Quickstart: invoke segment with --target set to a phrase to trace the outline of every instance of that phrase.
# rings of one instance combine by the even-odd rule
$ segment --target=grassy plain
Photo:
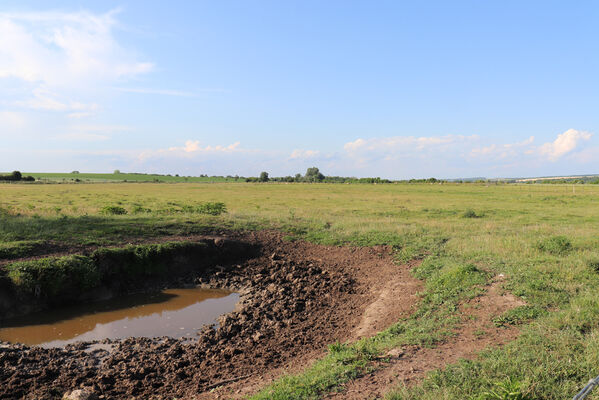
[[[391,399],[569,399],[591,378],[599,374],[599,189],[596,185],[553,185],[393,184],[388,185],[199,183],[175,184],[0,184],[0,255],[25,252],[37,243],[49,240],[77,244],[115,244],[132,237],[147,237],[205,232],[216,229],[252,229],[273,228],[287,231],[289,240],[303,239],[326,244],[393,245],[399,262],[419,257],[425,260],[413,273],[427,283],[417,313],[373,337],[353,344],[332,344],[329,355],[301,374],[283,378],[254,397],[289,399],[316,398],[367,369],[369,359],[389,348],[410,344],[432,346],[448,337],[459,318],[459,303],[481,292],[480,288],[498,274],[505,274],[504,288],[528,302],[528,307],[502,317],[501,323],[521,324],[522,335],[504,348],[486,351],[475,361],[464,361],[428,375],[422,383],[410,388],[399,386],[387,396]],[[228,213],[221,216],[209,216],[188,211],[205,202],[225,202]],[[120,206],[129,212],[125,215],[101,215],[105,206]],[[512,397],[500,397],[503,390],[517,393]]]
[[[166,182],[170,183],[183,182],[227,182],[244,181],[240,178],[207,176],[201,177],[170,175],[144,174],[136,173],[60,173],[35,172],[31,173],[27,172],[22,174],[24,176],[32,176],[38,180],[45,182],[66,182],[78,180],[78,181],[99,183],[100,182]]]

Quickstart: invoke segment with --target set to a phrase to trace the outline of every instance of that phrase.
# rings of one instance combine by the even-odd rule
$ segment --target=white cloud
[[[290,156],[290,159],[307,159],[317,157],[320,155],[320,152],[316,150],[304,150],[297,149],[293,150]]]
[[[194,93],[181,91],[164,89],[158,89],[136,88],[115,88],[117,91],[129,93],[146,94],[163,95],[181,97],[197,97],[197,94]]]
[[[67,133],[62,134],[55,136],[55,139],[75,141],[101,141],[110,139],[112,134],[116,132],[128,131],[132,130],[130,127],[117,125],[74,125],[69,128]]]
[[[470,141],[479,139],[477,135],[466,136],[462,135],[447,135],[443,136],[424,137],[406,136],[399,136],[378,138],[364,139],[360,138],[352,142],[349,142],[344,145],[344,149],[349,153],[364,152],[374,152],[393,153],[398,151],[413,150],[422,150],[447,145]]]
[[[110,139],[110,136],[106,135],[97,134],[84,132],[72,132],[56,136],[57,139],[65,140],[80,141],[101,141]]]
[[[253,151],[240,148],[240,142],[236,142],[226,146],[219,145],[213,146],[209,145],[205,146],[200,146],[200,141],[195,140],[187,140],[184,146],[166,148],[168,149],[149,150],[141,152],[138,157],[139,160],[145,160],[153,158],[191,158],[199,156],[221,154],[244,153]]]
[[[585,141],[591,138],[592,134],[588,132],[575,130],[576,129],[569,129],[563,133],[558,135],[554,141],[543,144],[538,150],[541,155],[546,156],[549,160],[554,161],[571,152],[576,149],[576,148],[581,141]]]
[[[74,84],[116,79],[133,76],[151,71],[154,64],[147,62],[139,62],[128,51],[121,47],[114,37],[112,31],[116,24],[115,11],[103,14],[95,14],[87,12],[64,13],[56,12],[24,13],[0,13],[0,35],[3,39],[0,43],[0,77],[14,77],[25,81],[42,83],[52,86],[70,86]]]
[[[470,156],[474,157],[478,157],[498,159],[506,159],[516,157],[524,152],[526,153],[534,141],[534,136],[530,136],[529,138],[523,141],[514,143],[504,144],[493,144],[483,147],[473,148],[470,152]]]
[[[91,115],[98,109],[98,105],[94,103],[90,104],[85,104],[80,102],[60,100],[57,94],[43,87],[38,87],[32,91],[33,97],[27,100],[14,101],[14,105],[36,110],[57,111],[61,111],[76,112],[68,115],[82,115],[83,112],[86,115]]]
[[[239,150],[240,142],[236,142],[230,145],[226,146],[216,145],[218,146],[209,146],[201,147],[199,141],[187,140],[184,147],[172,147],[167,150],[174,152],[182,151],[186,153],[204,153],[233,152]]]
[[[42,12],[0,13],[0,79],[15,79],[22,82],[20,96],[10,104],[26,108],[67,113],[70,118],[79,118],[93,114],[98,108],[98,104],[87,104],[76,99],[93,89],[109,87],[113,84],[148,72],[153,69],[153,63],[140,61],[134,53],[120,45],[113,32],[117,24],[115,17],[117,11],[100,14],[82,11],[80,12]]]
[[[21,113],[9,111],[0,111],[0,131],[5,131],[9,130],[22,128],[25,124],[26,121],[24,116]]]

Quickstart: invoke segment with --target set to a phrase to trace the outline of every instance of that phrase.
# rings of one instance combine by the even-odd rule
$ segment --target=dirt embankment
[[[258,251],[257,247],[241,241],[204,238],[193,241],[171,241],[166,243],[133,245],[122,248],[95,249],[76,255],[57,257],[55,253],[50,257],[42,257],[18,261],[0,267],[0,325],[4,319],[75,303],[83,303],[110,298],[136,292],[152,291],[186,282],[191,282],[197,274],[219,263],[240,262],[256,255]]]
[[[416,301],[417,281],[410,277],[409,266],[395,266],[388,248],[342,248],[283,241],[279,233],[263,232],[245,236],[233,235],[232,239],[260,248],[258,256],[241,263],[225,263],[201,270],[191,280],[200,285],[240,290],[242,297],[237,310],[221,318],[218,329],[203,328],[196,340],[188,341],[165,338],[154,339],[136,338],[98,344],[83,343],[60,349],[47,349],[4,344],[0,345],[0,398],[50,399],[62,396],[64,392],[82,387],[89,387],[106,398],[122,398],[158,396],[192,398],[214,397],[210,390],[222,385],[216,392],[225,396],[242,394],[254,390],[285,371],[284,366],[298,368],[314,357],[322,355],[329,343],[371,333],[368,329],[381,329],[390,321],[405,313]],[[378,298],[378,288],[392,280],[411,280],[414,284],[395,303],[400,306],[370,311],[365,321],[364,310]]]
[[[255,256],[242,262],[221,262],[178,278],[180,284],[194,283],[208,287],[233,289],[241,292],[241,300],[237,310],[222,317],[218,329],[205,328],[192,340],[134,338],[100,343],[83,343],[60,349],[47,349],[0,343],[0,399],[54,399],[71,390],[86,386],[105,399],[158,398],[187,398],[192,399],[241,398],[256,391],[283,374],[298,372],[325,353],[327,345],[337,340],[344,341],[372,335],[411,313],[416,305],[422,284],[411,276],[410,269],[415,264],[398,266],[393,261],[390,249],[385,247],[363,248],[319,246],[303,242],[286,242],[276,231],[246,234],[231,234],[224,240],[239,241],[259,250]],[[365,399],[381,396],[400,382],[412,383],[421,379],[427,371],[442,367],[463,357],[474,357],[476,352],[490,345],[499,345],[517,336],[516,328],[496,328],[491,322],[492,317],[520,304],[520,300],[500,290],[501,280],[486,288],[486,294],[462,306],[464,321],[456,330],[454,337],[432,349],[413,346],[394,350],[388,354],[390,361],[379,363],[375,372],[348,383],[343,390],[329,398]],[[198,240],[202,238],[185,237],[181,240]],[[213,243],[224,244],[220,238]]]

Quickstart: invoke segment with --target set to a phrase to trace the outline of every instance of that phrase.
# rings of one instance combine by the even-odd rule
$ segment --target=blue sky
[[[0,170],[105,172],[114,170],[181,174],[256,175],[264,170],[275,176],[291,175],[317,165],[326,175],[379,176],[386,178],[561,175],[599,173],[599,39],[599,2],[509,1],[402,2],[398,1],[52,1],[3,1],[0,8]]]

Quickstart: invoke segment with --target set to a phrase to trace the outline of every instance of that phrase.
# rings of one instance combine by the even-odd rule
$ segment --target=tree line
[[[33,176],[22,176],[21,172],[19,171],[13,171],[13,172],[7,175],[0,175],[0,181],[29,181],[31,182],[36,180]]]
[[[257,177],[251,177],[245,178],[245,182],[285,182],[289,183],[296,182],[305,182],[312,183],[316,182],[327,183],[362,183],[375,184],[400,183],[444,183],[445,181],[434,178],[423,179],[395,180],[383,179],[379,177],[372,177],[360,178],[352,177],[330,176],[326,176],[320,172],[319,168],[315,167],[309,167],[303,176],[299,173],[294,176],[273,177],[269,177],[268,172],[264,171]]]

